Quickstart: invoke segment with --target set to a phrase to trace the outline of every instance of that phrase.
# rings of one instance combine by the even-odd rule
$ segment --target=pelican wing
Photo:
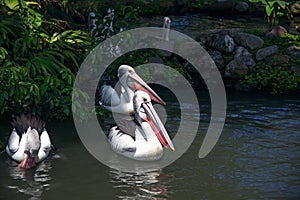
[[[51,149],[51,141],[49,136],[46,130],[44,129],[41,135],[40,136],[40,140],[41,144],[40,148],[38,152],[38,160],[40,161],[46,158],[48,155]]]
[[[13,130],[9,138],[6,150],[7,150],[7,153],[11,155],[12,154],[13,154],[18,151],[20,143],[20,138],[16,131],[16,129],[13,129]]]
[[[120,129],[122,132],[127,134],[134,138],[135,138],[135,132],[137,123],[136,125],[135,121],[131,120],[117,120],[116,122],[118,129]]]
[[[102,85],[100,89],[100,100],[99,104],[102,106],[106,107],[111,106],[116,106],[120,104],[120,93],[111,86],[109,85]]]
[[[109,133],[108,135],[108,139],[113,150],[119,153],[130,152],[135,152],[136,150],[135,140],[129,135],[123,132],[115,126],[111,128]]]

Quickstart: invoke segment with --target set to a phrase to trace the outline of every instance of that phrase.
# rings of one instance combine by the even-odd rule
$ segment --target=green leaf
[[[272,13],[274,9],[274,7],[270,7],[268,4],[265,8],[265,9],[267,16],[271,16]]]
[[[284,8],[288,5],[287,4],[286,2],[281,0],[277,0],[276,2],[278,3],[281,8],[286,9]]]

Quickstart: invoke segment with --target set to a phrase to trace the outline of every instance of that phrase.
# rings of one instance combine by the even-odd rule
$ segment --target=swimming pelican
[[[163,154],[163,147],[167,148],[174,151],[175,149],[171,140],[160,119],[154,109],[152,105],[150,96],[146,92],[138,90],[134,94],[133,100],[134,114],[134,121],[125,120],[117,121],[117,126],[112,127],[109,132],[107,136],[110,144],[113,150],[118,153],[127,157],[137,160],[142,160],[146,161],[157,160],[161,158]]]
[[[142,90],[146,92],[150,95],[151,99],[161,104],[165,105],[165,102],[151,89],[147,83],[146,83],[138,76],[133,68],[127,65],[121,65],[118,70],[119,83],[115,86],[119,86],[121,91],[118,90],[109,85],[102,85],[100,89],[100,99],[99,104],[106,109],[111,111],[115,113],[128,114],[132,114],[134,110],[132,101],[135,90]]]
[[[6,147],[6,151],[9,156],[15,161],[19,162],[19,167],[24,168],[30,168],[34,166],[39,162],[43,160],[47,157],[49,153],[52,148],[52,145],[48,134],[45,128],[45,122],[37,117],[33,115],[29,114],[22,114],[12,121],[13,130],[9,138],[8,143]]]

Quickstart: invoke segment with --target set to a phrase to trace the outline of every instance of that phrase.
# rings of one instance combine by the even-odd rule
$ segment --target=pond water
[[[208,125],[210,113],[209,99],[204,96],[199,99],[201,112],[200,129],[192,145],[184,155],[172,164],[163,169],[145,173],[131,173],[121,172],[110,168],[100,163],[87,152],[76,133],[72,120],[60,122],[51,120],[47,125],[48,130],[57,149],[50,157],[33,169],[27,170],[19,169],[14,162],[7,158],[3,151],[0,156],[0,199],[106,199],[231,199],[296,199],[300,197],[300,99],[294,96],[284,96],[280,97],[233,93],[228,95],[228,108],[226,122],[221,136],[217,144],[211,153],[203,159],[198,159],[198,152]],[[178,126],[178,104],[167,100],[167,110],[169,115],[166,126],[170,133]],[[0,129],[2,139],[10,133],[10,125],[6,122],[1,122]],[[191,103],[183,108],[192,115],[191,122],[199,120],[199,113],[195,113]]]
[[[244,16],[234,15],[225,17],[215,16],[210,16],[195,14],[189,14],[184,16],[171,16],[171,29],[175,30],[188,35],[193,38],[195,38],[200,34],[209,33],[217,29],[221,29],[240,28],[245,31],[261,30],[264,32],[269,27],[263,17]],[[151,18],[143,18],[139,21],[138,26],[141,27],[162,27],[163,21],[163,17],[155,17]]]

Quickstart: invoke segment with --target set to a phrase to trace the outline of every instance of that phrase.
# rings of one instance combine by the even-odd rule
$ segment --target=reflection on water
[[[35,168],[29,169],[25,169],[19,168],[17,163],[14,161],[8,158],[7,163],[7,167],[8,173],[12,180],[6,185],[7,188],[16,192],[14,193],[19,193],[24,195],[28,197],[29,200],[37,200],[42,199],[42,195],[44,191],[46,191],[50,189],[50,183],[52,179],[49,172],[51,171],[51,161],[50,159],[46,159],[46,160],[38,164]]]
[[[25,171],[16,167],[16,163],[9,162],[5,153],[0,154],[0,200],[11,199],[15,200],[32,199],[70,199],[74,200],[91,199],[180,199],[222,199],[226,200],[255,199],[300,199],[300,134],[299,130],[300,124],[300,98],[293,96],[276,97],[233,94],[229,94],[227,117],[224,129],[219,141],[210,154],[203,159],[198,159],[198,153],[210,120],[210,109],[208,100],[200,100],[200,108],[201,112],[200,127],[193,143],[183,156],[167,167],[162,169],[145,173],[129,173],[116,171],[100,163],[89,154],[80,141],[71,120],[62,122],[49,122],[47,128],[52,134],[53,143],[58,147],[59,159],[52,155],[34,169]],[[167,122],[166,126],[171,135],[178,130],[178,105],[167,101]],[[185,104],[181,108],[188,111],[190,124],[199,118],[199,113],[195,113],[193,104]],[[10,128],[9,123],[0,123],[0,129],[7,133]],[[190,129],[183,133],[189,138]],[[106,121],[111,121],[108,117]]]
[[[165,174],[160,170],[148,172],[138,173],[123,172],[112,169],[110,171],[111,182],[113,183],[113,187],[118,189],[119,193],[115,196],[120,199],[154,199],[152,200],[158,199],[163,200],[169,198],[171,193],[168,189],[170,180],[170,175]]]

